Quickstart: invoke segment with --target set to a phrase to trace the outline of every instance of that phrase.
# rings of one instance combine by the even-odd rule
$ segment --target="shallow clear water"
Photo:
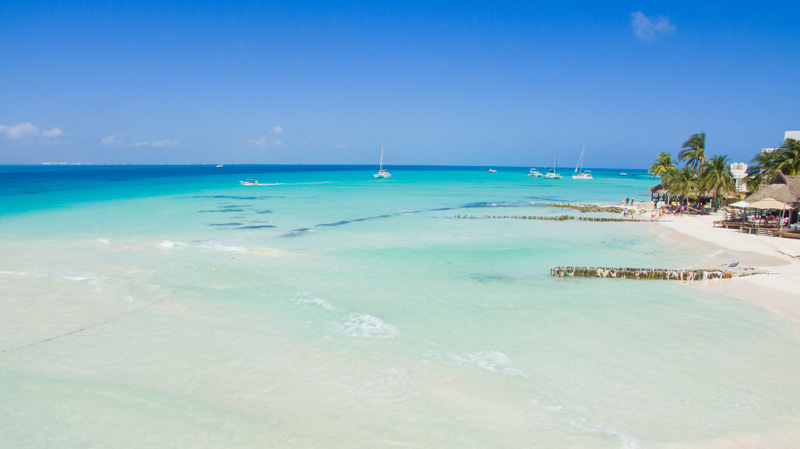
[[[646,193],[653,182],[643,171],[595,171],[594,181],[529,179],[526,168],[505,168],[492,175],[475,168],[410,167],[392,169],[392,180],[373,180],[371,167],[0,167],[0,401],[0,440],[12,447],[242,447],[584,447],[588,448],[791,447],[800,437],[800,339],[794,325],[755,306],[672,282],[550,278],[549,268],[559,265],[651,266],[681,267],[724,262],[663,240],[653,224],[455,218],[462,215],[563,215],[577,212],[539,205],[548,202],[612,202]],[[238,180],[252,177],[267,185],[240,186]]]

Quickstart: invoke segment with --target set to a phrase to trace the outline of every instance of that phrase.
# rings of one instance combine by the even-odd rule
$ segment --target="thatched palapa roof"
[[[800,203],[800,176],[788,176],[784,175],[780,172],[776,172],[768,183],[763,186],[757,191],[746,198],[744,201],[751,203],[768,198],[772,198],[776,200],[790,204]]]

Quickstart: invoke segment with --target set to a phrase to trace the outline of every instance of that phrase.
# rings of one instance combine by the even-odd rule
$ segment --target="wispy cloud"
[[[266,147],[268,143],[267,138],[265,137],[259,137],[261,138],[253,139],[249,139],[247,142],[252,145]]]
[[[271,129],[270,133],[273,134],[281,134],[283,133],[283,129],[282,126],[273,126]]]
[[[29,122],[28,122],[18,124],[9,126],[5,125],[0,125],[0,137],[3,137],[14,140],[19,140],[32,139],[37,137],[54,138],[61,136],[63,133],[60,128],[53,128],[49,130],[41,130],[36,126]]]
[[[122,142],[121,141],[117,135],[112,135],[101,138],[101,145],[108,146],[121,146]]]
[[[640,11],[637,11],[631,14],[631,25],[633,28],[635,36],[642,42],[650,42],[656,38],[659,34],[670,34],[674,33],[676,29],[675,25],[671,24],[668,17],[664,16],[653,17],[649,17]]]
[[[129,143],[127,143],[122,140],[116,135],[112,135],[101,138],[101,145],[121,147],[121,146],[138,148],[141,147],[146,147],[159,148],[180,146],[180,142],[176,140],[164,140],[149,142],[151,141],[140,141]]]
[[[252,139],[248,139],[247,142],[249,145],[256,146],[264,147],[271,146],[281,146],[283,145],[282,141],[276,139],[272,140],[268,139],[265,135],[261,137]]]
[[[152,141],[151,146],[155,148],[172,147],[178,146],[179,142],[175,140],[161,140],[159,141],[153,142]]]

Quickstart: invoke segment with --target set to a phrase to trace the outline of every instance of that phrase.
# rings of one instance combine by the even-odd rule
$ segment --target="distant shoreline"
[[[260,166],[293,167],[363,167],[368,170],[378,165],[374,163],[360,163],[356,164],[340,163],[333,164],[319,163],[263,163],[259,162],[237,163],[222,163],[223,167],[216,167],[221,163],[213,162],[167,163],[136,163],[130,162],[122,163],[74,162],[51,161],[38,163],[0,163],[0,166],[18,167],[20,166],[31,167],[100,166],[133,166],[144,167],[187,166],[221,168],[230,167]],[[473,169],[485,171],[489,167],[499,169],[501,173],[503,169],[520,170],[528,170],[532,167],[546,168],[548,164],[511,166],[497,165],[448,165],[426,164],[386,164],[394,169]],[[649,168],[613,167],[586,167],[587,170],[610,171],[642,171],[646,172]],[[573,172],[572,168],[565,167],[558,172],[566,175]]]

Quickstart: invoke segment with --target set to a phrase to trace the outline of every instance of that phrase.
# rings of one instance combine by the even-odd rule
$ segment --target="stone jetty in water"
[[[713,269],[675,269],[653,268],[624,268],[602,267],[555,267],[550,270],[552,277],[578,277],[601,278],[640,279],[695,281],[718,279],[729,279],[739,277],[747,274],[725,270]]]

